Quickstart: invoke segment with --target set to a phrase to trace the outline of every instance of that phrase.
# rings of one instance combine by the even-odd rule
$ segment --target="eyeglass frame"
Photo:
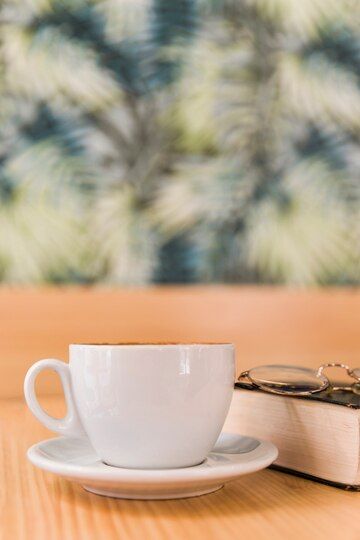
[[[245,382],[240,379],[247,379],[253,387],[258,388],[269,393],[280,395],[297,396],[306,396],[326,390],[329,390],[329,393],[343,390],[344,391],[350,391],[357,395],[360,395],[360,377],[356,376],[354,371],[359,368],[351,369],[348,365],[341,363],[329,363],[323,364],[317,369],[315,376],[319,378],[323,383],[321,387],[315,390],[299,391],[287,391],[275,390],[265,385],[259,385],[250,376],[251,369],[243,371],[237,378],[237,382]],[[323,374],[323,370],[330,367],[335,367],[345,369],[347,374],[357,381],[349,386],[333,386],[331,382],[327,376]],[[285,366],[288,367],[294,367],[295,369],[299,366]]]

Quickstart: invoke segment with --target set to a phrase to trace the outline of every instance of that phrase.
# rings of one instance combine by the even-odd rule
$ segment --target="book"
[[[328,392],[324,391],[308,396],[285,396],[268,393],[245,383],[236,383],[232,406],[232,418],[241,434],[271,441],[278,447],[279,457],[271,467],[347,489],[360,490],[360,396],[349,391]]]

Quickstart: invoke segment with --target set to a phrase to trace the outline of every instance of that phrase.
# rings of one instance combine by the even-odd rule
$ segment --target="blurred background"
[[[360,0],[1,0],[0,5],[0,285],[0,396],[22,396],[22,382],[27,368],[39,358],[51,356],[66,359],[69,342],[167,341],[232,341],[237,347],[238,370],[270,363],[288,363],[316,367],[325,362],[345,362],[354,367],[360,365],[360,123]],[[39,388],[46,392],[59,391],[59,382],[47,375],[40,377]]]
[[[360,282],[360,2],[354,0],[110,0],[2,0],[0,12],[0,282],[24,284],[107,283],[122,285],[144,285],[150,283],[257,283],[301,285],[354,285]]]

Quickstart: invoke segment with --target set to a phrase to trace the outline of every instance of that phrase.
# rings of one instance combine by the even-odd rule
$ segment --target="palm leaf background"
[[[0,11],[0,279],[9,282],[105,281],[130,285],[152,282],[202,281],[265,282],[304,285],[360,282],[360,163],[359,152],[360,124],[360,4],[355,0],[219,0],[26,0],[3,0]]]

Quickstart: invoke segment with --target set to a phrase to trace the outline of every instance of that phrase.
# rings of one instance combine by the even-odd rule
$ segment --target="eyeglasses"
[[[350,391],[356,394],[360,395],[360,368],[351,369],[349,366],[341,363],[329,363],[320,366],[317,370],[301,367],[285,365],[272,365],[256,367],[242,372],[238,378],[238,382],[244,382],[254,387],[270,393],[285,395],[300,396],[308,395],[326,390],[329,392],[340,391]],[[333,385],[323,371],[328,368],[342,368],[355,381],[351,385],[337,386]]]

